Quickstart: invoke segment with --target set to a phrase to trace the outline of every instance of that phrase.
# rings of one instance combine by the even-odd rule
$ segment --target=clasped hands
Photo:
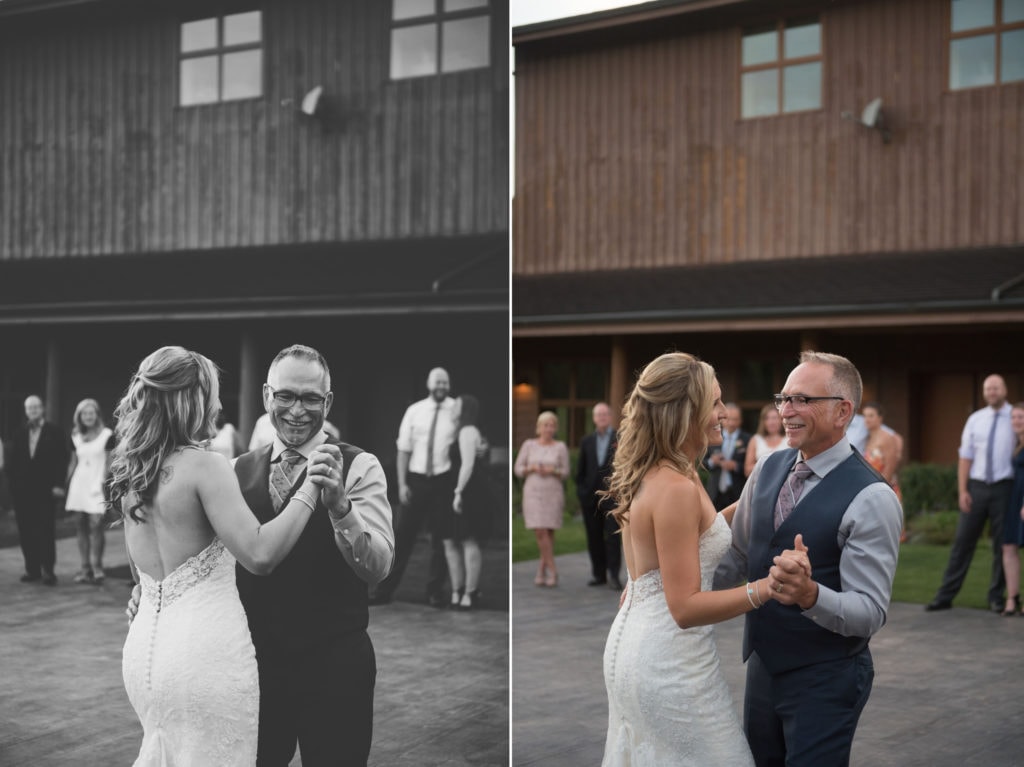
[[[781,603],[789,605],[796,604],[805,610],[811,607],[817,602],[818,588],[817,584],[812,578],[812,570],[808,555],[808,550],[800,533],[795,536],[793,549],[785,550],[775,557],[767,579],[767,584],[772,598]]]
[[[340,448],[336,445],[324,443],[317,448],[310,454],[307,465],[306,480],[298,492],[309,491],[307,485],[311,484],[319,488],[320,495],[332,519],[339,519],[345,516],[351,508],[351,503],[347,497],[342,475],[343,459]]]

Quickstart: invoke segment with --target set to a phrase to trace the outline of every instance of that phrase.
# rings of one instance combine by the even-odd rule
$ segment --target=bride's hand
[[[788,605],[797,604],[803,609],[808,609],[816,603],[818,592],[817,583],[811,578],[811,567],[808,556],[808,549],[803,543],[802,534],[797,534],[794,541],[794,549],[785,551],[774,559],[774,564],[769,571],[768,582],[771,598]]]
[[[339,518],[347,514],[351,507],[351,503],[348,499],[342,478],[343,458],[340,448],[332,444],[323,444],[310,455],[306,478],[319,488],[322,500],[332,515]]]
[[[129,601],[125,612],[129,621],[129,625],[131,624],[137,614],[141,597],[141,587],[139,584],[135,584],[132,589]]]

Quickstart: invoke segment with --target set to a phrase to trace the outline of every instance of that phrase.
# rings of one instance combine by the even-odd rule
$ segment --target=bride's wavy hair
[[[129,515],[133,520],[141,522],[140,509],[152,502],[164,461],[175,449],[185,446],[201,447],[216,434],[217,410],[211,400],[214,382],[218,379],[218,368],[206,357],[178,346],[164,346],[143,359],[115,411],[117,440],[112,455],[109,485],[111,507]],[[136,501],[126,510],[122,504],[133,493]]]
[[[616,434],[617,443],[608,491],[601,493],[615,503],[613,514],[621,529],[627,520],[628,511],[646,473],[660,462],[668,465],[682,474],[697,480],[696,464],[702,460],[707,448],[707,433],[705,427],[713,411],[714,368],[690,354],[676,352],[662,355],[648,364],[641,373],[623,409],[622,420]]]

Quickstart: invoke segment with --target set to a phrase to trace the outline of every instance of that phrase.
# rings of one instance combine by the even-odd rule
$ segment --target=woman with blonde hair
[[[235,561],[256,574],[270,573],[296,543],[315,506],[319,489],[330,476],[321,456],[314,450],[303,483],[274,519],[262,526],[246,505],[230,462],[223,456],[202,447],[213,434],[220,405],[218,373],[210,359],[175,345],[159,349],[143,360],[116,412],[118,439],[111,464],[111,506],[122,514],[131,571],[141,586],[141,600],[124,645],[122,668],[127,695],[145,730],[136,765],[194,764],[251,765],[256,764],[259,688],[255,652],[236,586]]]
[[[748,478],[758,460],[777,451],[787,447],[781,415],[773,402],[763,406],[760,413],[758,428],[749,444],[744,465],[744,473]]]
[[[105,546],[104,521],[107,506],[103,486],[110,463],[110,456],[114,441],[112,429],[105,426],[100,407],[95,399],[87,398],[78,403],[74,412],[71,440],[74,448],[68,468],[68,486],[64,508],[76,515],[77,540],[82,569],[73,577],[76,583],[102,584],[105,579],[102,561]]]
[[[519,451],[514,467],[514,475],[524,480],[522,496],[523,515],[526,528],[534,530],[539,550],[539,563],[534,585],[552,587],[557,585],[558,575],[554,557],[554,531],[561,528],[564,509],[564,482],[569,473],[569,453],[565,443],[554,438],[558,428],[558,418],[553,412],[545,411],[540,414],[537,420],[537,437],[525,441]]]
[[[717,513],[696,471],[709,445],[720,444],[726,411],[712,367],[687,353],[670,353],[659,357],[645,367],[624,407],[608,495],[614,501],[629,577],[622,603],[609,633],[604,656],[604,671],[609,703],[609,721],[603,765],[607,767],[653,767],[657,765],[753,765],[752,758],[720,666],[711,625],[759,607],[773,596],[766,578],[734,589],[710,591],[715,568],[731,544],[730,520],[736,504]]]

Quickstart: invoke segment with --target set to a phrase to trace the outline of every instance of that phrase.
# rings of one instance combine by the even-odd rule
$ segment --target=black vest
[[[775,556],[792,547],[795,535],[800,532],[808,549],[814,579],[820,584],[841,592],[839,565],[841,549],[837,542],[837,534],[840,523],[850,503],[868,485],[885,480],[852,448],[850,456],[801,497],[800,501],[778,530],[774,530],[774,510],[781,488],[798,457],[797,449],[785,449],[770,455],[762,466],[751,505],[751,533],[748,554],[748,580],[752,581],[767,576]],[[763,607],[746,614],[743,654],[744,661],[755,651],[769,673],[779,673],[821,662],[855,655],[868,645],[868,637],[846,637],[819,626],[803,615],[798,605],[784,605],[769,599]]]
[[[268,576],[253,575],[239,564],[236,568],[236,582],[258,656],[268,653],[300,651],[329,643],[336,636],[363,630],[368,626],[368,586],[349,567],[336,545],[333,527],[323,503],[318,503],[299,539],[292,550]],[[272,445],[239,456],[234,467],[246,502],[261,524],[275,517],[268,489]],[[352,461],[362,450],[354,446],[331,441],[342,449],[344,482]]]

